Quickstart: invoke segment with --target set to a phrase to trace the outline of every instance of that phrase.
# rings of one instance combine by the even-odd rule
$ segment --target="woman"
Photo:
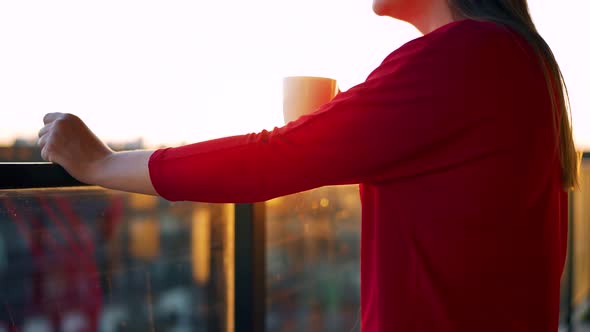
[[[567,238],[567,190],[576,185],[576,158],[559,68],[549,48],[536,31],[524,0],[374,0],[374,12],[409,22],[425,34],[391,53],[365,82],[339,95],[312,114],[273,130],[154,151],[111,152],[76,116],[52,113],[45,116],[39,139],[43,157],[59,164],[81,181],[115,189],[163,196],[170,200],[189,200],[213,202],[248,202],[264,200],[325,185],[360,184],[362,207],[361,303],[363,331],[556,331],[558,322],[559,289]]]

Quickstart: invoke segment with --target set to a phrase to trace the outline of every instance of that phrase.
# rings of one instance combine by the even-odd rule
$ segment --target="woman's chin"
[[[376,0],[373,3],[372,8],[374,13],[379,16],[385,16],[386,9],[386,5],[381,2],[382,1]]]
[[[392,9],[392,5],[391,1],[385,0],[373,0],[373,4],[372,7],[375,14],[379,16],[391,16]]]

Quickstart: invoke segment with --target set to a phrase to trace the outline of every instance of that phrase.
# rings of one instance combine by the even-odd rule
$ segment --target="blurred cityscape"
[[[233,281],[233,205],[193,203],[171,203],[159,198],[90,188],[58,189],[49,190],[0,191],[0,332],[95,331],[232,331]],[[307,192],[266,201],[266,267],[267,295],[266,327],[268,331],[360,331],[360,278],[359,274],[360,242],[360,205],[357,186],[321,188]],[[16,140],[12,147],[0,147],[0,162],[41,161],[39,150],[32,141]],[[108,144],[115,150],[143,149],[143,142],[139,140],[121,145]]]
[[[358,186],[343,186],[339,187],[323,187],[310,191],[282,197],[266,202],[266,221],[267,239],[266,246],[267,278],[267,310],[266,325],[268,331],[360,331],[360,227],[361,213]]]
[[[227,253],[225,233],[232,210],[223,205],[188,203],[171,204],[156,197],[115,192],[93,188],[89,189],[8,192],[0,197],[0,331],[42,332],[47,331],[225,331],[226,320],[227,282],[225,260]],[[38,147],[32,141],[16,140],[12,147],[0,147],[0,162],[42,161]],[[144,143],[139,140],[121,145],[109,145],[116,150],[140,149]]]

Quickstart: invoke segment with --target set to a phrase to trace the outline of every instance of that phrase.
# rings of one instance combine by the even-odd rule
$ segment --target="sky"
[[[421,35],[409,24],[373,14],[370,0],[256,0],[192,1],[178,0],[26,1],[0,0],[0,144],[10,144],[15,137],[35,137],[42,124],[42,116],[48,112],[67,112],[79,115],[98,136],[110,142],[123,142],[142,137],[149,146],[174,145],[258,131],[282,125],[282,77],[294,75],[326,76],[336,79],[341,89],[345,90],[361,82],[391,51]],[[530,9],[538,28],[553,50],[564,74],[570,93],[576,142],[580,148],[590,148],[590,94],[588,90],[590,49],[587,20],[590,4],[587,0],[529,0]]]

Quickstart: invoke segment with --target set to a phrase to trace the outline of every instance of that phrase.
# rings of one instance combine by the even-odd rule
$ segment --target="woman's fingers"
[[[53,155],[52,144],[47,144],[46,138],[48,138],[45,136],[40,139],[41,155],[41,156],[43,160],[53,162],[55,159]]]
[[[52,123],[49,123],[47,124],[39,130],[38,135],[39,138],[43,137],[46,134],[50,131],[52,127]]]
[[[39,146],[42,150],[46,144],[48,137],[48,135],[41,135],[38,140],[37,143],[38,147]]]
[[[49,154],[46,148],[44,146],[41,150],[41,155],[42,159],[46,161],[50,161],[49,156]]]
[[[50,135],[52,134],[46,134],[39,138],[38,143],[39,148],[40,146],[41,152],[41,156],[43,160],[53,162],[55,161],[55,157],[53,154],[56,152],[51,148],[55,145],[50,142]]]
[[[53,153],[56,152],[51,149],[51,146],[56,145],[51,141],[55,139],[53,134],[57,130],[59,130],[59,126],[56,126],[59,122],[67,116],[67,115],[63,113],[56,112],[54,113],[49,113],[44,116],[43,121],[46,124],[39,130],[38,134],[39,140],[38,138],[37,144],[41,150],[41,155],[42,159],[48,161],[53,162],[55,158],[54,159]]]
[[[63,118],[65,114],[63,113],[56,112],[52,113],[48,113],[44,116],[43,121],[45,125],[46,125],[60,118]]]

